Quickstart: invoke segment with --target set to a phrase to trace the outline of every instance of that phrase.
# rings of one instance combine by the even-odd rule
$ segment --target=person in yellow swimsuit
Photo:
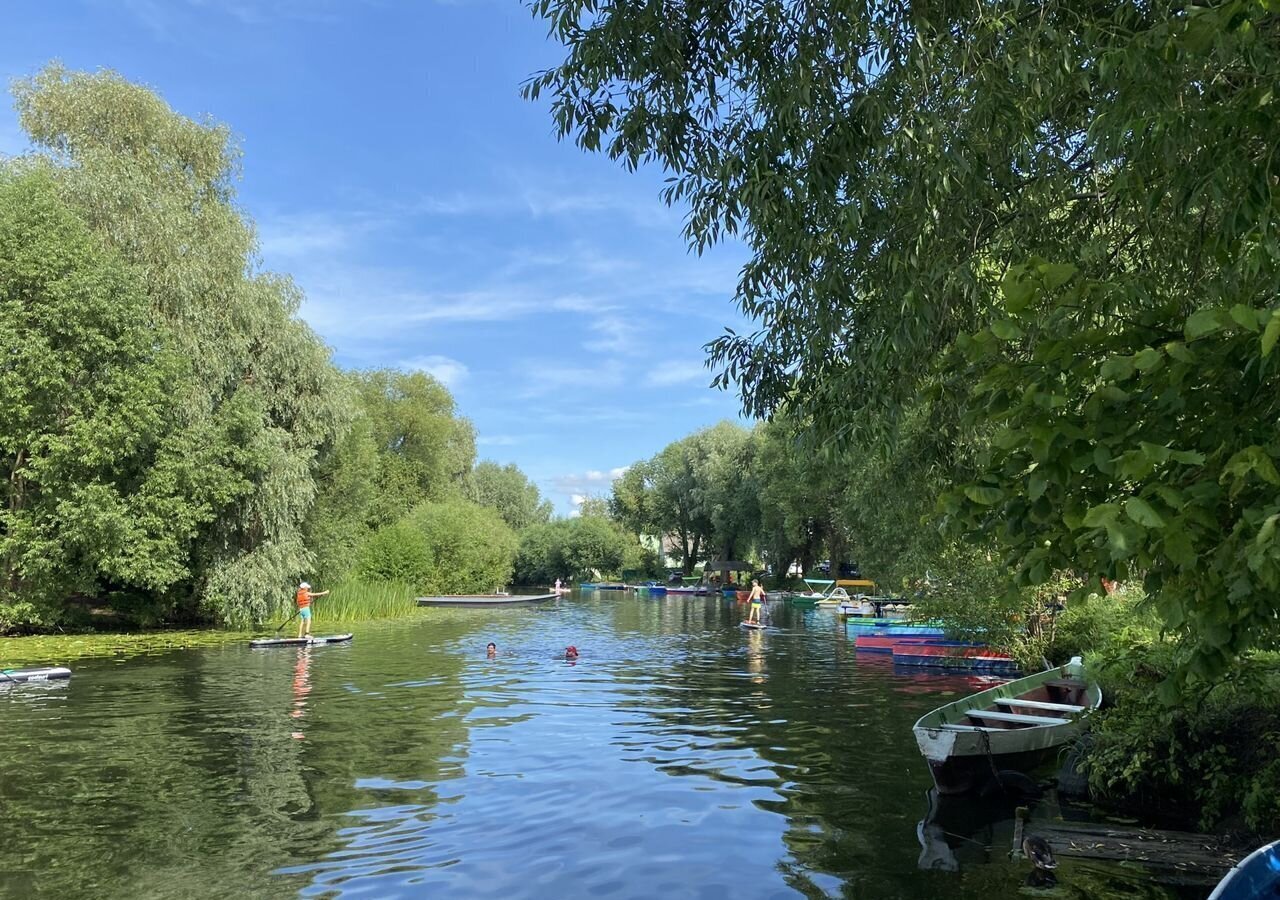
[[[758,579],[753,579],[751,590],[749,597],[749,610],[748,623],[759,625],[762,623],[760,617],[765,595],[765,593]]]

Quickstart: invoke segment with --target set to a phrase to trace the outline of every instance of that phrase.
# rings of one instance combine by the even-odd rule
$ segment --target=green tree
[[[197,123],[174,113],[158,96],[109,72],[86,76],[53,66],[14,86],[20,119],[68,204],[135,270],[153,315],[186,365],[168,385],[163,414],[172,429],[170,477],[184,503],[169,513],[185,524],[190,545],[187,576],[156,592],[156,600],[187,615],[200,611],[236,625],[264,618],[286,601],[288,583],[314,563],[303,541],[302,522],[315,496],[314,471],[318,454],[343,431],[351,413],[348,398],[327,349],[297,316],[300,294],[287,279],[257,271],[253,228],[236,207],[232,186],[238,155],[224,126]]]
[[[469,421],[457,417],[453,398],[445,386],[429,374],[384,369],[355,373],[354,377],[362,415],[367,418],[379,456],[376,495],[369,511],[370,525],[391,523],[423,501],[439,501],[462,495],[475,458],[475,432]]]
[[[489,592],[506,584],[511,577],[518,542],[514,533],[494,510],[457,498],[439,502],[426,502],[415,508],[401,520],[378,529],[361,548],[357,569],[363,577],[378,580],[408,581],[418,591],[435,594]]]
[[[695,249],[740,233],[753,252],[737,286],[741,310],[764,324],[755,334],[727,334],[712,346],[725,383],[740,382],[748,409],[766,415],[785,405],[828,442],[887,454],[922,391],[937,404],[930,414],[974,440],[997,442],[972,480],[946,455],[938,462],[945,483],[969,485],[951,505],[952,520],[975,540],[998,539],[1022,588],[1071,565],[1091,576],[1142,573],[1169,626],[1188,637],[1191,670],[1212,679],[1249,647],[1271,645],[1280,629],[1275,612],[1274,410],[1279,244],[1276,240],[1279,123],[1272,106],[1280,37],[1271,0],[1213,0],[1204,4],[1116,2],[885,3],[838,10],[764,0],[718,4],[594,4],[579,0],[537,0],[533,7],[568,48],[564,63],[530,80],[527,95],[549,94],[559,134],[635,166],[652,160],[671,173],[666,200],[690,204],[685,235]]]
[[[583,515],[532,526],[521,533],[515,568],[517,582],[525,584],[548,583],[558,577],[577,578],[596,577],[595,573],[616,578],[625,566],[642,559],[638,542],[615,523],[601,516]]]
[[[490,461],[481,461],[471,472],[468,484],[470,498],[481,505],[495,508],[511,528],[518,532],[534,524],[544,523],[550,520],[552,512],[552,504],[542,499],[538,489],[515,464],[502,466]]]
[[[182,373],[182,359],[171,350],[165,330],[154,327],[142,282],[59,197],[54,174],[40,165],[22,172],[9,165],[0,171],[0,341],[6,349],[6,363],[0,371],[0,454],[4,475],[0,489],[0,630],[17,625],[50,625],[65,617],[64,600],[74,594],[93,596],[106,589],[128,592],[161,592],[187,575],[186,542],[204,516],[184,502],[173,476],[181,470],[164,412],[166,383]]]

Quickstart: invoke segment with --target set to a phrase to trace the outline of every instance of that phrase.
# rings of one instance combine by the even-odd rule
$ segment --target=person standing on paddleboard
[[[751,590],[749,597],[749,611],[748,622],[757,625],[761,624],[760,616],[765,594],[758,579],[753,579]]]
[[[298,638],[300,639],[305,636],[309,638],[311,634],[311,628],[312,616],[311,603],[313,599],[327,595],[328,591],[316,593],[311,592],[311,585],[306,581],[301,582],[296,594],[296,602],[298,609],[299,621]]]

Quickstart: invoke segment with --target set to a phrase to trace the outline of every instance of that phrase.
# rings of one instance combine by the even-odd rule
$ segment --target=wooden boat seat
[[[998,706],[1015,707],[1021,707],[1033,709],[1074,713],[1083,712],[1087,707],[1080,705],[1029,700],[1023,700],[1015,698],[1000,698],[995,701]]]
[[[969,710],[966,715],[971,719],[1030,726],[1049,725],[1060,725],[1067,721],[1061,718],[981,710]]]

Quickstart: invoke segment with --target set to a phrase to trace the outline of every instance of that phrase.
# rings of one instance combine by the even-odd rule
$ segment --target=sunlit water
[[[363,627],[351,645],[257,650],[236,646],[78,664],[70,684],[0,689],[0,896],[29,898],[177,897],[718,897],[999,898],[1026,893],[1027,863],[1009,859],[1011,828],[1001,823],[949,831],[942,847],[946,871],[924,870],[939,848],[925,853],[917,836],[930,780],[909,728],[916,717],[974,686],[967,678],[898,673],[883,657],[859,657],[832,614],[772,606],[774,628],[761,634],[740,629],[741,607],[716,598],[644,599],[604,593],[535,607],[422,614],[420,621]],[[1065,859],[1053,897],[1173,897],[1133,871]],[[567,643],[582,651],[574,665],[562,658]],[[497,660],[484,656],[490,639],[501,649]]]

